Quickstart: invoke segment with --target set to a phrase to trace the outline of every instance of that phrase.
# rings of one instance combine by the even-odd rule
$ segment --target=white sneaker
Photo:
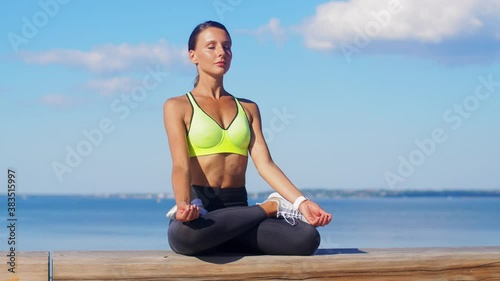
[[[199,208],[200,212],[200,216],[203,215],[207,214],[207,210],[203,208],[203,205],[201,199],[197,198],[196,198],[191,201],[192,206],[193,205],[195,205]],[[166,217],[170,219],[175,220],[176,219],[177,205],[173,205],[175,206],[173,207],[167,212]]]
[[[282,218],[292,226],[297,225],[296,219],[300,220],[309,224],[307,220],[301,213],[298,209],[295,209],[292,203],[283,198],[279,193],[275,192],[270,194],[266,201],[275,201],[278,205],[277,218]]]

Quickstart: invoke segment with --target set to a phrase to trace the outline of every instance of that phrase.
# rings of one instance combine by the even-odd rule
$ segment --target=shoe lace
[[[281,211],[280,214],[284,219],[286,222],[293,226],[297,225],[296,219],[300,219],[302,215],[301,214],[299,210],[293,209],[288,209],[288,208]]]

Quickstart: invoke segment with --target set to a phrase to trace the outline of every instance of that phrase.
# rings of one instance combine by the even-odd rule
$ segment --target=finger
[[[316,226],[320,226],[320,218],[318,217],[314,217],[316,218],[313,218],[310,222],[311,225]]]
[[[176,219],[182,222],[185,222],[187,217],[187,210],[185,209],[181,210],[179,210],[176,215]]]
[[[185,208],[184,215],[184,221],[189,221],[189,217],[191,213],[191,211],[189,207],[189,206]]]
[[[320,218],[321,226],[327,225],[325,224],[328,224],[331,219],[331,215],[323,210],[324,209],[320,209],[320,214],[318,215],[321,219]]]
[[[188,206],[186,209],[185,215],[186,215],[185,217],[188,222],[190,219],[191,213],[192,215],[192,210],[191,206]]]
[[[311,225],[315,226],[319,226],[321,223],[321,214],[317,212],[319,211],[316,209],[312,209],[314,210],[309,210],[310,212],[308,217],[307,217]]]
[[[320,217],[320,222],[321,226],[325,226],[327,223],[327,218],[326,214],[322,214],[321,219]]]
[[[327,213],[326,216],[326,224],[329,224],[330,223],[332,219],[332,215]]]
[[[199,217],[199,208],[197,206],[191,205],[190,208],[190,212],[188,218],[189,221],[193,220]]]
[[[329,222],[328,217],[329,216],[325,214],[323,218],[323,226],[327,225]]]
[[[317,218],[317,225],[315,226],[324,226],[323,221],[323,220],[322,216],[321,216]]]
[[[198,219],[197,218],[199,217],[199,208],[197,207],[193,206],[192,211],[191,209],[190,220]]]
[[[328,214],[328,223],[330,223],[332,219],[332,215],[330,214]]]

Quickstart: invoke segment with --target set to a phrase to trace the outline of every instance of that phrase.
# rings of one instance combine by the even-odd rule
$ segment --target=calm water
[[[316,200],[327,210],[335,215],[331,225],[319,229],[322,236],[321,248],[411,247],[456,246],[500,246],[500,198],[400,198],[396,199],[332,199]],[[45,250],[138,250],[169,249],[166,236],[168,224],[165,214],[174,201],[167,198],[158,202],[153,199],[129,199],[81,197],[31,196],[25,199],[17,197],[17,250],[22,251]],[[0,206],[5,206],[0,213],[0,250],[7,249],[7,231],[6,200],[5,196],[0,196]]]

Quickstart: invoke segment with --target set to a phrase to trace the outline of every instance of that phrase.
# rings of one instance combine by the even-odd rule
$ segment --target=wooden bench
[[[500,247],[464,247],[462,248],[411,248],[389,249],[322,249],[314,256],[254,256],[224,255],[191,257],[179,255],[168,251],[112,251],[100,252],[70,251],[53,253],[53,281],[74,280],[175,280],[183,279],[190,280],[309,280],[480,280],[500,280]]]
[[[10,252],[0,251],[0,281],[22,281],[26,280],[33,281],[45,281],[49,280],[49,252],[14,252],[15,256],[11,259],[12,254]],[[8,270],[13,268],[14,273]]]

